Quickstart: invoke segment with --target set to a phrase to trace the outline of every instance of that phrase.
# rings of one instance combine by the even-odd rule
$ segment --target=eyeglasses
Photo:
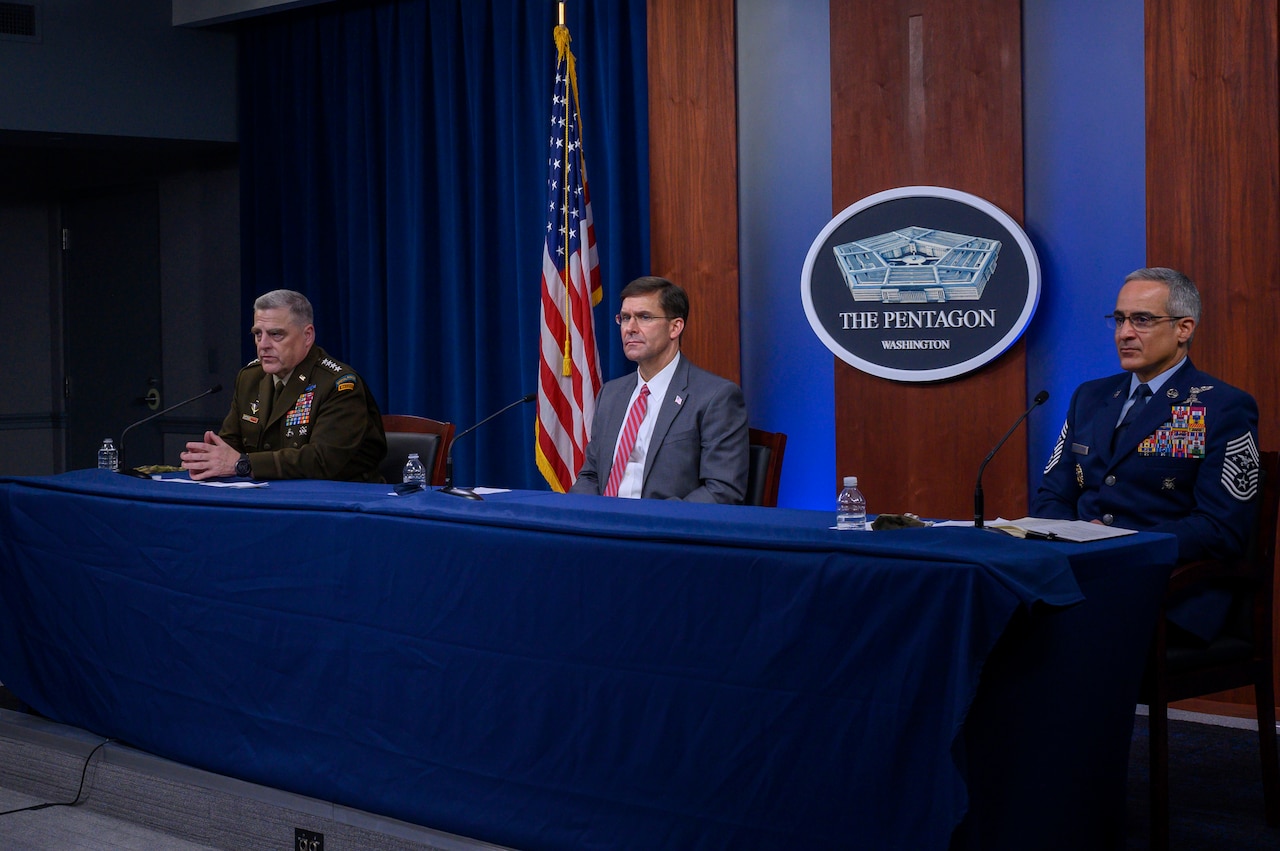
[[[1160,322],[1168,320],[1176,321],[1188,317],[1184,316],[1163,316],[1142,312],[1126,314],[1117,311],[1104,317],[1109,327],[1114,330],[1121,329],[1126,321],[1137,331],[1145,331],[1150,329]]]
[[[620,326],[626,325],[634,318],[640,325],[648,325],[653,322],[659,320],[672,318],[673,317],[655,315],[645,312],[635,314],[627,313],[620,313],[615,316],[615,322]]]

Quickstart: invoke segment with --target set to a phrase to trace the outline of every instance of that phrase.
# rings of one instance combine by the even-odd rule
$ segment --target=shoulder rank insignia
[[[1246,432],[1227,443],[1220,483],[1232,498],[1245,503],[1253,498],[1257,493],[1260,481],[1259,454],[1251,432]]]
[[[324,357],[318,364],[336,373],[342,372],[343,367],[329,357]]]
[[[1047,474],[1061,461],[1065,442],[1068,432],[1068,423],[1064,421],[1060,434],[1049,459],[1042,473]]]

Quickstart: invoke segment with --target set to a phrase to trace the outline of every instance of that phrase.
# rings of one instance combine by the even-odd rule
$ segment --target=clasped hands
[[[242,453],[228,444],[215,433],[206,430],[203,442],[187,442],[185,451],[181,454],[182,467],[188,471],[192,480],[201,480],[209,478],[234,476],[236,465]]]

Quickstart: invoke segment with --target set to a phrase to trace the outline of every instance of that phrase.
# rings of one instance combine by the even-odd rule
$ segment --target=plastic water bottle
[[[108,437],[104,440],[102,445],[98,451],[97,468],[117,472],[119,462],[117,449],[113,443],[112,439]]]
[[[402,480],[403,484],[416,484],[425,488],[427,484],[426,478],[425,469],[419,458],[418,453],[411,453],[403,469]]]
[[[858,481],[856,476],[846,476],[843,481],[844,486],[838,497],[836,527],[840,530],[849,530],[866,531],[866,504],[864,495],[858,490]]]

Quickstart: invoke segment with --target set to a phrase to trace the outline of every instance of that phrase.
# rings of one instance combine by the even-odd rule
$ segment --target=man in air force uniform
[[[1115,329],[1115,341],[1124,374],[1083,383],[1072,397],[1066,420],[1031,506],[1033,516],[1093,521],[1125,528],[1172,534],[1178,538],[1179,561],[1236,557],[1243,552],[1254,526],[1258,485],[1257,404],[1247,393],[1197,369],[1187,355],[1200,315],[1200,299],[1195,284],[1174,269],[1139,269],[1127,276],[1110,319]],[[1202,641],[1211,640],[1222,629],[1231,599],[1225,589],[1198,589],[1169,610],[1168,622]]]

